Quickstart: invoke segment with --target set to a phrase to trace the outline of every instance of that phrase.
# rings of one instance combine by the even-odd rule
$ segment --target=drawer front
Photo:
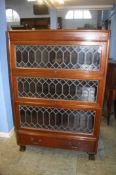
[[[43,135],[41,134],[42,135],[26,134],[20,134],[16,135],[18,136],[18,144],[21,145],[32,145],[45,147],[58,148],[70,149],[75,150],[79,150],[89,152],[97,152],[95,151],[96,147],[96,141],[94,140],[88,140],[86,139],[87,140],[82,139],[84,140],[78,139],[73,139],[70,137],[66,139],[67,138],[61,138],[59,137],[60,135],[58,137],[58,138],[54,136]]]
[[[71,69],[82,70],[99,71],[101,66],[102,48],[102,46],[96,45],[84,45],[62,45],[32,45],[17,45],[16,48],[16,57],[15,59],[17,68],[42,68],[65,69]]]
[[[93,134],[94,130],[94,125],[96,118],[96,111],[92,110],[77,110],[58,108],[44,107],[34,106],[30,106],[22,105],[18,107],[19,113],[19,118],[20,128],[24,128],[42,130],[60,132],[62,132],[67,133],[65,132],[74,133],[78,133],[89,134],[89,135]]]
[[[51,99],[71,100],[75,101],[96,102],[97,98],[98,90],[98,80],[86,80],[70,79],[46,78],[28,77],[17,77],[17,87],[18,97],[40,98]]]

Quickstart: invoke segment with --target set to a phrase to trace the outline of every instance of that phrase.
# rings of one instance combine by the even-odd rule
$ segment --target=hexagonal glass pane
[[[18,64],[18,62],[20,66],[21,60],[21,53],[18,49],[16,52],[16,56],[17,60],[16,59],[17,63]],[[17,65],[17,66],[18,66],[18,65]]]
[[[23,82],[19,80],[18,83],[18,91],[20,96],[22,96],[23,90]]]
[[[65,51],[64,54],[64,62],[67,66],[70,62],[70,52],[69,51]]]
[[[22,53],[22,61],[26,64],[28,61],[28,53],[25,49]]]
[[[36,52],[36,63],[38,66],[36,67],[39,67],[39,65],[41,61],[41,52],[42,51],[38,50]]]
[[[24,83],[24,91],[27,93],[25,94],[29,93],[29,89],[30,91],[29,86],[29,84],[26,80]]]
[[[82,65],[85,63],[85,56],[84,52],[80,52],[79,55],[79,64]]]
[[[35,125],[35,128],[38,121],[37,118],[37,113],[34,109],[32,112],[32,117],[33,115],[32,120],[33,128]]]
[[[34,62],[35,61],[35,57],[34,52],[32,49],[29,53],[29,62],[32,66]]]
[[[62,86],[59,82],[56,86],[56,93],[59,95],[63,94],[62,93]]]
[[[62,64],[63,58],[63,52],[62,51],[58,51],[57,54],[56,58],[57,57],[56,63],[57,62],[58,65]]]
[[[41,127],[43,126],[43,112],[42,111],[37,108],[39,107],[35,107],[38,109],[36,113],[37,113],[37,126],[38,124],[40,128]]]
[[[95,66],[99,67],[100,63],[100,55],[97,51],[94,55],[94,58],[93,62]]]
[[[39,94],[43,93],[42,92],[42,85],[39,81],[36,86],[37,92]]]
[[[56,126],[59,127],[62,125],[62,116],[60,112],[58,112],[54,115],[56,115],[55,119],[56,117]]]
[[[43,92],[46,96],[49,92],[48,89],[48,85],[46,81],[43,85]]]
[[[26,114],[25,116],[25,110],[20,109],[20,113],[21,121],[25,127],[25,121],[26,123],[25,118]]]
[[[43,52],[43,56],[42,59],[43,57],[42,62],[46,65],[48,62],[48,52],[46,50]]]
[[[30,84],[30,91],[33,95],[35,92],[35,88],[36,90],[35,84],[36,83],[32,82]]]
[[[76,63],[78,62],[78,55],[74,50],[71,54],[71,62],[73,66],[77,64]]]
[[[50,52],[50,56],[49,60],[50,58],[50,63],[53,64],[55,64],[56,60],[56,55],[54,51],[52,51]]]
[[[49,114],[46,110],[44,113],[44,121],[43,126],[44,124],[45,128],[48,128],[49,124]]]
[[[50,91],[51,95],[54,95],[55,93],[55,84],[51,83],[50,86]]]
[[[51,111],[49,117],[50,115],[50,124],[51,128],[54,128],[55,124],[55,112],[53,111]]]
[[[73,84],[71,84],[70,89],[70,94],[71,96],[75,96],[76,92],[76,86]]]
[[[69,88],[68,84],[64,84],[63,89],[63,93],[66,97],[69,93]]]
[[[88,52],[86,55],[86,64],[88,65],[92,65],[92,62],[93,56],[91,52]]]
[[[31,116],[32,112],[32,108],[30,111],[29,107],[27,110],[26,108],[25,114],[24,118],[25,116],[25,122],[26,126],[32,125],[31,124],[31,120],[32,122],[31,118],[32,114]]]

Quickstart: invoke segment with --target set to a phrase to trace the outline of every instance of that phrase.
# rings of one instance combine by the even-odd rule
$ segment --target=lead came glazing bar
[[[88,110],[89,111],[83,110],[77,110],[63,109],[44,107],[25,106],[19,106],[20,118],[20,124],[21,128],[27,128],[51,130],[60,131],[86,133],[93,133],[93,130],[96,112]]]
[[[18,91],[18,96],[21,97],[40,98],[41,98],[62,99],[67,100],[84,101],[95,102],[97,97],[98,85],[98,81],[96,80],[83,80],[65,79],[60,79],[42,78],[24,77],[17,77]]]
[[[56,45],[57,46],[47,45],[34,45],[36,46],[28,45],[17,45],[16,48],[16,56],[15,54],[16,60],[16,67],[23,68],[44,68],[63,69],[71,69],[84,70],[99,71],[100,67],[100,60],[102,52],[101,47],[102,46],[88,46],[70,45],[66,45],[62,46]]]

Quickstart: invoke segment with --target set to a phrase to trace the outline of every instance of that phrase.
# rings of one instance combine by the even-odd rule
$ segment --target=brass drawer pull
[[[70,145],[72,149],[79,149],[80,145],[80,142],[76,143],[74,143],[70,141],[68,144]]]
[[[72,149],[79,149],[79,146],[72,146]]]
[[[38,144],[43,142],[43,140],[41,139],[37,139],[31,138],[31,140],[34,144]]]

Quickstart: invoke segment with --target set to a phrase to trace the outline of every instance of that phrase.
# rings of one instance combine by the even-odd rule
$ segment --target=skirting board
[[[9,133],[1,132],[0,133],[0,137],[5,138],[9,138],[13,135],[14,131],[14,129],[13,127]]]

